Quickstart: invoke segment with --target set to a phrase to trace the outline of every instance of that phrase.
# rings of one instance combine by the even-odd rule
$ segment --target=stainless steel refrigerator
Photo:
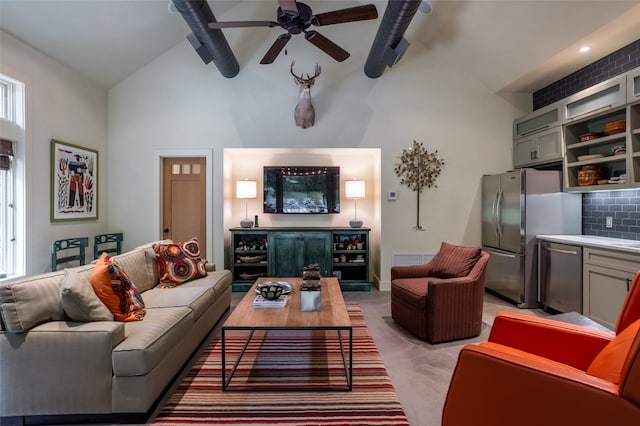
[[[541,306],[538,298],[537,259],[538,259],[536,234],[567,234],[580,235],[582,231],[582,207],[581,194],[561,193],[561,176],[559,171],[542,171],[531,169],[521,169],[495,175],[484,175],[482,181],[482,248],[490,254],[484,285],[488,290],[512,301],[520,308],[532,308]]]

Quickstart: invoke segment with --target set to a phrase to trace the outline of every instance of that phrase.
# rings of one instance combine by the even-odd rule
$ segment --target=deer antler
[[[305,84],[312,85],[315,79],[315,78],[319,76],[321,72],[321,68],[318,63],[316,63],[315,70],[315,74],[311,77],[310,78],[308,73],[305,79],[302,73],[299,77],[294,73],[293,69],[295,62],[296,61],[292,61],[290,68],[291,73],[297,81],[301,84]]]

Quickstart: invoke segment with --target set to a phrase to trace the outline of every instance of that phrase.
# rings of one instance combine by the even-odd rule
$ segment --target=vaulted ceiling
[[[480,81],[495,92],[532,92],[640,38],[640,1],[632,0],[431,0],[432,12],[428,14],[416,13],[405,36],[411,44],[420,43],[454,65],[472,70]],[[0,0],[0,29],[86,76],[107,89],[112,87],[143,66],[184,40],[191,31],[180,15],[170,13],[167,0]],[[209,0],[209,4],[217,20],[275,20],[276,0]],[[374,36],[388,1],[373,1],[380,16],[377,20],[333,26],[341,29],[322,31],[351,52],[352,56],[366,57],[373,40],[356,45],[349,40],[349,31],[369,30]],[[241,68],[249,61],[260,61],[265,40],[275,39],[280,29],[241,28],[224,30],[232,49],[240,31],[243,44],[256,45],[252,57],[239,58]],[[345,0],[306,0],[316,13],[369,3],[365,1]],[[584,44],[593,46],[587,54],[580,54],[577,49]]]

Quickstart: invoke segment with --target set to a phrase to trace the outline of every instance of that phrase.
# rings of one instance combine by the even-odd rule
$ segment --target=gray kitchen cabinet
[[[630,107],[620,107],[615,109],[608,109],[604,112],[578,120],[564,126],[565,157],[564,162],[564,184],[565,190],[586,192],[592,190],[605,190],[629,188],[637,186],[637,181],[634,176],[630,153],[634,151],[629,142],[629,124],[627,120],[627,112]],[[600,183],[594,181],[587,185],[579,180],[579,174],[587,166],[598,167]],[[607,132],[607,125],[615,122],[626,122],[626,127],[621,131]],[[626,174],[623,184],[611,179]],[[621,152],[614,151],[615,147],[623,147]]]
[[[564,118],[565,123],[568,123],[579,120],[621,107],[626,106],[626,75],[622,75],[613,78],[572,95],[565,99]]]
[[[614,328],[628,290],[636,273],[640,267],[640,256],[623,252],[597,249],[585,247],[583,253],[583,315],[588,317],[614,330]]]
[[[564,190],[585,192],[593,190],[603,190],[632,188],[638,185],[631,159],[632,147],[630,143],[627,115],[629,108],[626,103],[626,75],[621,75],[577,93],[565,99],[564,117],[565,121],[564,132],[565,153],[564,164]],[[597,171],[597,178],[580,182],[580,173],[585,171],[585,167],[594,167]],[[609,130],[608,126],[617,122],[623,126],[619,129]],[[618,147],[624,148],[619,151],[614,149]]]
[[[562,103],[554,103],[538,110],[526,116],[514,120],[513,129],[513,159],[514,167],[527,166],[552,162],[562,160]]]
[[[601,190],[631,189],[640,187],[640,66],[623,74],[593,86],[517,119],[513,122],[513,168],[530,167],[561,162],[563,169],[563,190],[570,192],[587,192]],[[600,172],[600,182],[580,183],[579,176],[586,166],[595,166]],[[606,127],[620,121],[620,127],[613,129]]]
[[[640,67],[627,73],[627,103],[631,104],[640,101]]]
[[[562,126],[557,127],[515,140],[514,143],[514,167],[518,167],[553,162],[562,160]]]
[[[628,118],[629,123],[628,124],[629,136],[630,140],[629,145],[631,150],[632,168],[633,174],[630,181],[640,184],[640,97],[637,102],[629,107]]]

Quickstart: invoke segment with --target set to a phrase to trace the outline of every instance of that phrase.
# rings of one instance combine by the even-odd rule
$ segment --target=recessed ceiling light
[[[580,47],[579,52],[581,53],[585,53],[589,51],[591,47],[587,45]]]

